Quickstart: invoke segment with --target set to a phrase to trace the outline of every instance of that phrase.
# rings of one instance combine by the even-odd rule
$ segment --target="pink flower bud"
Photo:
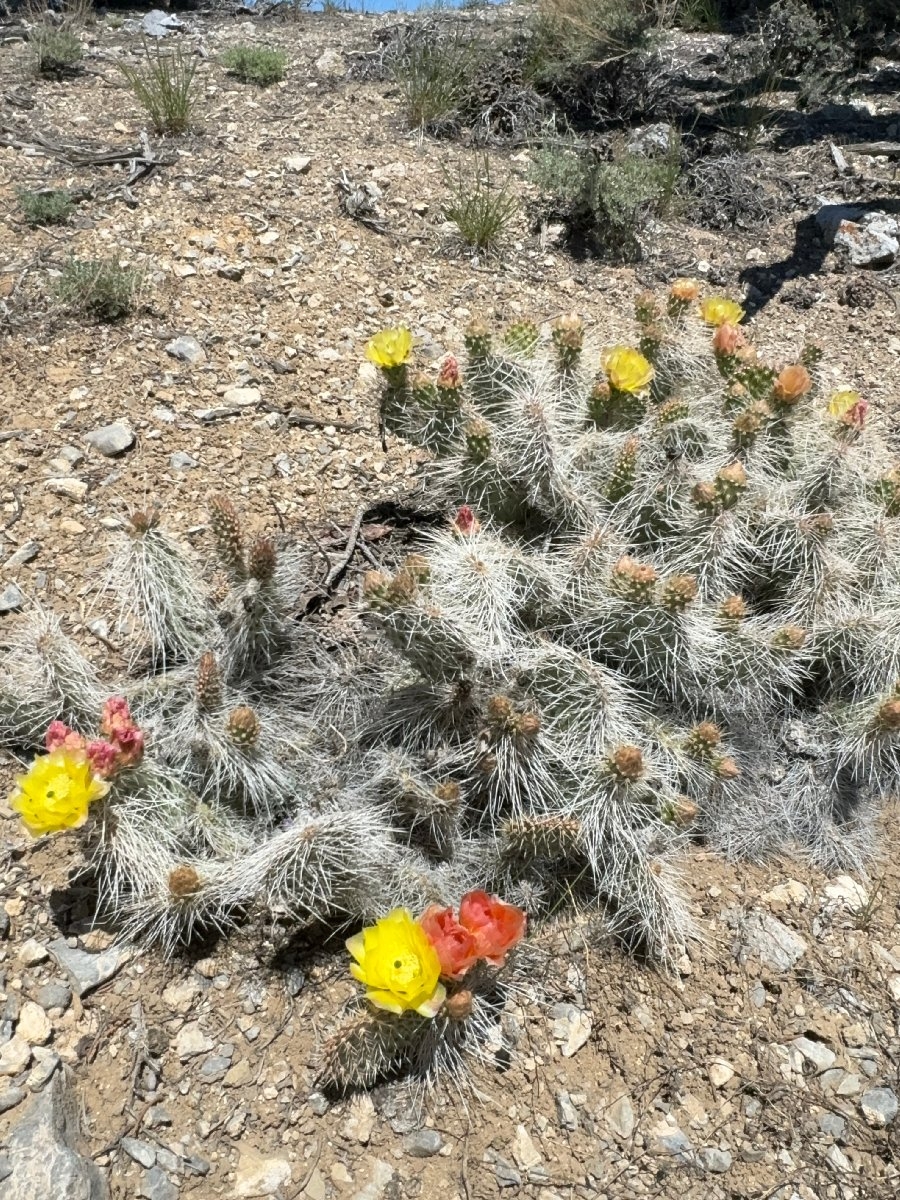
[[[130,727],[117,731],[114,736],[114,740],[117,751],[117,768],[131,767],[140,762],[144,752],[144,734],[137,726],[131,725]]]
[[[864,428],[869,408],[869,402],[861,397],[843,416],[842,422],[848,426],[861,430]]]
[[[47,751],[51,753],[57,750],[64,750],[71,753],[76,753],[85,749],[85,739],[61,721],[57,720],[51,723],[45,734],[45,744]]]
[[[100,729],[105,736],[111,736],[116,729],[121,727],[126,728],[132,723],[128,702],[123,696],[112,696],[103,705]]]
[[[436,382],[439,388],[452,389],[458,389],[461,384],[461,378],[458,360],[451,354],[446,357],[442,362]]]
[[[107,778],[116,772],[118,764],[118,749],[110,743],[102,740],[95,740],[87,744],[86,752],[93,774],[101,778]]]
[[[463,535],[470,535],[476,533],[480,530],[480,523],[471,507],[467,505],[462,505],[458,511],[452,523],[454,529],[459,533]]]

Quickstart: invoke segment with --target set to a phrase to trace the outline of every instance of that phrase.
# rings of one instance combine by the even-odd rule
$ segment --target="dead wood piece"
[[[861,143],[845,145],[843,149],[848,152],[868,156],[884,156],[896,158],[900,158],[900,142],[880,141],[879,142]]]

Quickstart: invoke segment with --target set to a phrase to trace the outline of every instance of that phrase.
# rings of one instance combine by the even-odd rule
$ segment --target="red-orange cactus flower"
[[[452,908],[430,905],[420,917],[419,922],[436,951],[440,962],[441,976],[448,979],[460,979],[478,959],[475,936],[459,922]]]
[[[472,891],[462,898],[459,911],[459,923],[470,931],[474,937],[477,954],[495,966],[503,966],[508,952],[525,936],[526,916],[524,911],[482,891]]]

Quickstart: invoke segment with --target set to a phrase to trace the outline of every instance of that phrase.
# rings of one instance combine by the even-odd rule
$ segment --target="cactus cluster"
[[[678,853],[694,838],[737,857],[794,847],[828,869],[860,866],[870,849],[879,800],[897,785],[900,742],[900,477],[865,401],[850,391],[823,396],[813,346],[784,367],[760,361],[731,301],[699,298],[692,281],[678,281],[667,298],[639,297],[635,344],[598,351],[579,317],[566,315],[545,332],[521,320],[500,339],[479,323],[466,333],[467,363],[445,358],[435,379],[412,370],[409,334],[387,330],[368,353],[383,373],[382,425],[433,452],[424,485],[449,516],[406,559],[364,576],[361,618],[374,633],[342,647],[297,617],[313,568],[304,546],[246,532],[245,519],[224,496],[209,503],[210,563],[204,566],[167,534],[157,511],[135,512],[113,556],[110,584],[121,598],[116,635],[127,650],[127,673],[104,682],[51,616],[37,611],[21,623],[0,673],[0,740],[22,751],[39,748],[52,721],[92,737],[111,694],[121,696],[143,739],[141,758],[121,762],[82,833],[101,901],[131,935],[150,936],[170,951],[202,928],[225,929],[258,907],[288,921],[356,927],[390,910],[453,904],[471,887],[499,894],[537,918],[571,904],[598,906],[625,944],[666,964],[693,932],[678,878]],[[334,1087],[365,1086],[403,1066],[428,1074],[483,1038],[502,980],[483,971],[435,1019],[362,1012],[327,1045],[322,1077]]]

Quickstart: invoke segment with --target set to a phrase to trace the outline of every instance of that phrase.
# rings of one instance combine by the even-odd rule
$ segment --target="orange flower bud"
[[[776,378],[773,388],[774,398],[781,404],[793,405],[804,395],[808,393],[812,386],[812,381],[808,371],[804,366],[797,364],[784,367]]]
[[[717,327],[713,340],[713,348],[715,353],[725,356],[732,356],[747,345],[747,340],[742,330],[729,322],[725,322]]]
[[[691,303],[695,301],[699,298],[700,288],[697,280],[686,278],[679,278],[674,281],[670,288],[670,296],[675,300],[681,303]]]

